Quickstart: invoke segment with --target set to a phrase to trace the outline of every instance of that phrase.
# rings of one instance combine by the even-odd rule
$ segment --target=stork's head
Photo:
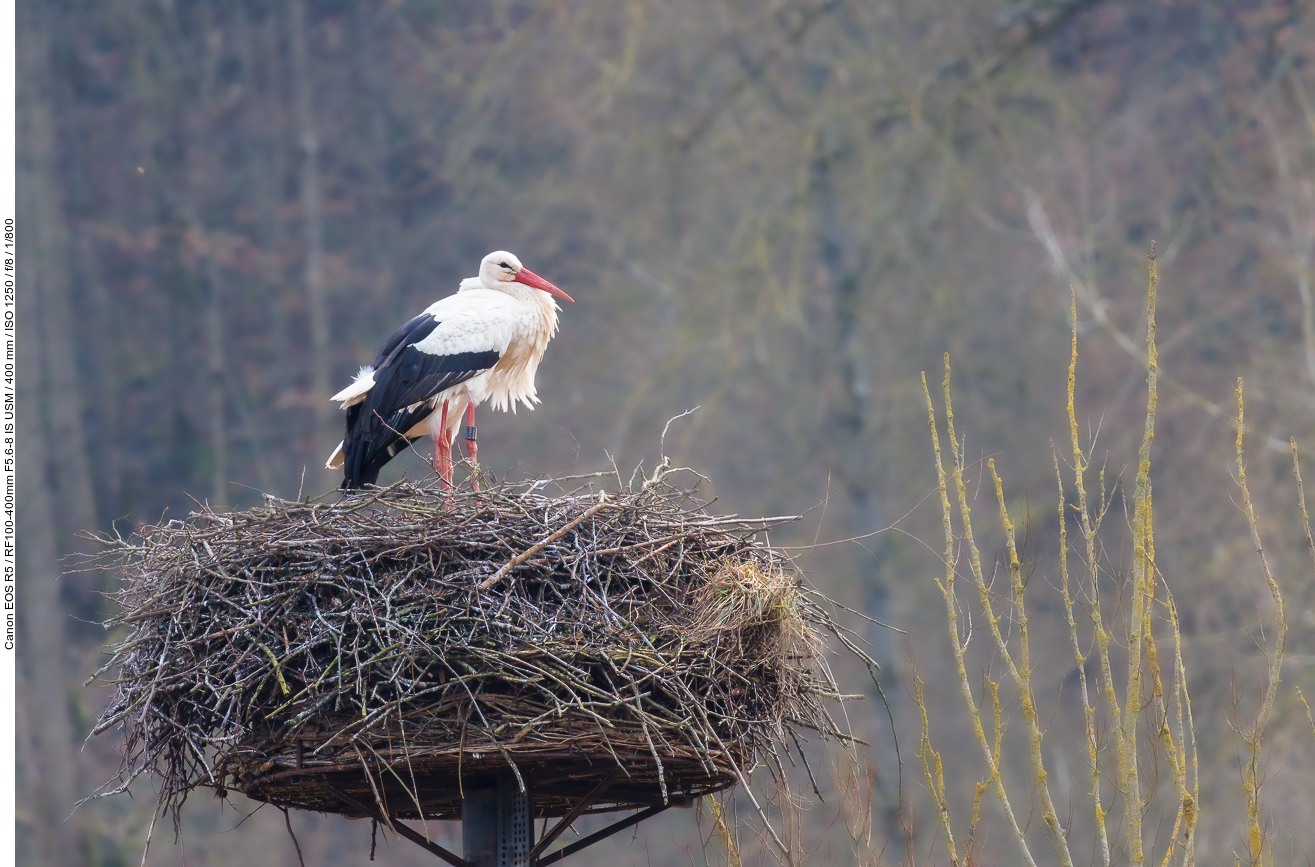
[[[538,289],[568,301],[574,301],[571,297],[551,283],[525,268],[516,256],[506,251],[496,251],[485,257],[481,264],[479,275],[482,283],[489,288],[497,289],[509,283],[518,283]]]

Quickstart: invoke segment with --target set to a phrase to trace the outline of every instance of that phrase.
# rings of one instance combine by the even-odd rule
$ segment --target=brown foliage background
[[[1162,398],[1157,446],[1158,566],[1178,596],[1197,704],[1203,752],[1220,757],[1203,772],[1202,861],[1225,859],[1241,846],[1240,787],[1228,719],[1254,703],[1265,662],[1258,643],[1268,591],[1251,562],[1245,526],[1230,499],[1230,391],[1237,375],[1248,379],[1253,491],[1274,530],[1268,553],[1290,597],[1289,680],[1312,694],[1312,599],[1285,479],[1287,437],[1309,444],[1315,396],[1315,80],[1315,17],[1308,2],[862,2],[858,0],[702,0],[540,3],[450,0],[219,2],[57,0],[19,6],[21,577],[20,787],[33,793],[18,817],[22,863],[118,864],[137,859],[153,797],[69,808],[113,770],[117,745],[104,737],[77,751],[104,694],[79,687],[98,662],[107,575],[57,576],[78,532],[186,513],[190,494],[220,507],[331,490],[336,480],[319,466],[341,433],[329,396],[399,323],[454,287],[490,249],[506,248],[575,296],[541,371],[538,411],[483,419],[484,459],[495,472],[562,472],[654,461],[663,422],[697,404],[699,412],[672,427],[666,451],[713,478],[725,509],[746,515],[813,511],[786,543],[868,538],[811,550],[801,561],[825,590],[911,635],[870,630],[900,726],[915,726],[904,677],[915,659],[932,703],[953,700],[931,581],[938,515],[924,504],[935,485],[918,374],[951,352],[970,454],[995,455],[1021,511],[1034,515],[1025,556],[1043,572],[1057,534],[1049,440],[1063,437],[1070,283],[1079,291],[1079,408],[1113,477],[1132,461],[1140,438],[1144,254],[1159,241]],[[1266,798],[1276,851],[1299,863],[1315,852],[1311,733],[1294,698],[1276,711]],[[232,806],[197,802],[179,847],[191,865],[296,859],[280,818],[264,810],[240,828]],[[684,813],[581,857],[599,863],[683,863],[704,858],[692,817]],[[876,700],[850,712],[873,743],[878,838],[895,828],[895,760]],[[369,849],[364,826],[310,815],[294,819],[309,864]],[[1073,722],[1065,691],[1072,678],[1058,655],[1037,665],[1050,702],[1049,744],[1062,751]],[[849,841],[820,804],[799,821],[818,861],[853,862]],[[930,822],[918,820],[910,837],[893,831],[886,860],[938,863]],[[974,760],[947,711],[940,745],[964,742],[961,766]],[[413,457],[386,470],[384,482],[427,469]],[[396,843],[385,863],[428,863]],[[905,806],[928,808],[906,772]],[[1122,541],[1107,540],[1117,581]],[[954,798],[972,799],[973,769]],[[157,864],[180,855],[158,842]]]

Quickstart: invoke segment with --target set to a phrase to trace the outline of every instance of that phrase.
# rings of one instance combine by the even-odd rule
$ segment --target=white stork
[[[548,342],[557,330],[559,305],[551,296],[573,301],[566,293],[529,270],[511,253],[499,250],[483,258],[478,277],[463,279],[457,293],[439,300],[397,330],[385,344],[372,365],[362,368],[350,385],[332,397],[346,412],[346,436],[325,464],[330,468],[344,467],[343,489],[357,489],[376,482],[381,467],[426,433],[434,438],[435,462],[445,485],[452,486],[451,451],[465,411],[470,463],[476,462],[474,407],[488,399],[496,409],[515,411],[518,401],[531,408],[538,401],[534,377]]]

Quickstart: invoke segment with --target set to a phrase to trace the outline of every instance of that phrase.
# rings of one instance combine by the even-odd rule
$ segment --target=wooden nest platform
[[[840,692],[821,657],[819,630],[836,630],[787,557],[761,540],[763,531],[783,520],[715,516],[664,467],[642,484],[603,494],[587,476],[456,493],[405,483],[314,504],[268,499],[253,510],[219,513],[206,509],[110,542],[109,557],[124,579],[112,658],[97,676],[112,677],[117,691],[93,731],[122,728],[124,768],[104,793],[124,790],[144,772],[159,777],[160,806],[175,813],[192,789],[233,790],[276,805],[358,817],[459,819],[463,795],[511,772],[538,817],[683,804],[739,782],[758,761],[803,729],[847,740],[824,706]]]

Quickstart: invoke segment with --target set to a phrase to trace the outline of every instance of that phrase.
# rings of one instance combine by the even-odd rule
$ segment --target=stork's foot
[[[450,491],[454,489],[453,478],[453,465],[451,457],[446,454],[436,454],[434,461],[432,465],[435,474],[439,477],[443,490]]]

